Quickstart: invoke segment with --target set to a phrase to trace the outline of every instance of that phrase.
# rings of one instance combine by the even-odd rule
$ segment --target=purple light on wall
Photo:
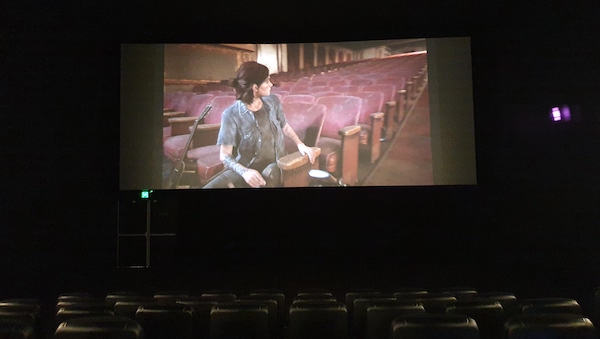
[[[561,113],[559,109],[559,107],[553,107],[551,113],[553,121],[560,121],[561,119]]]
[[[570,121],[571,119],[571,114],[570,109],[568,105],[563,105],[561,108],[561,118],[565,121]]]

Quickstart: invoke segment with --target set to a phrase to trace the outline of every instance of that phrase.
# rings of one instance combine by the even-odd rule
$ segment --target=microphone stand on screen
[[[194,122],[193,128],[191,129],[186,145],[178,159],[174,162],[173,168],[170,174],[167,186],[168,189],[174,189],[178,188],[181,179],[185,170],[187,155],[190,146],[199,123],[209,112],[213,108],[209,104],[198,117]]]

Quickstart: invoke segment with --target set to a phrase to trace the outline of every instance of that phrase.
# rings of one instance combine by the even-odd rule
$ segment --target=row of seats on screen
[[[359,60],[352,63],[347,63],[328,65],[329,69],[325,71],[320,71],[319,68],[314,69],[310,68],[303,70],[303,72],[285,72],[271,75],[272,82],[286,86],[288,83],[301,82],[309,80],[318,81],[354,80],[359,78],[374,79],[395,75],[404,76],[403,71],[413,68],[418,68],[425,64],[427,58],[425,53],[408,55],[398,55],[382,58]]]
[[[278,290],[263,290],[237,295],[230,291],[214,291],[193,295],[179,291],[162,292],[152,295],[130,292],[109,293],[101,299],[87,293],[68,293],[60,295],[52,307],[53,319],[50,332],[56,338],[302,338],[492,338],[596,338],[596,331],[593,323],[585,316],[578,302],[569,298],[538,298],[519,300],[511,293],[482,293],[470,288],[445,289],[441,292],[431,292],[424,289],[406,288],[389,293],[375,290],[348,291],[342,299],[327,291],[311,291],[299,292],[288,298]],[[0,301],[0,338],[43,338],[45,325],[40,320],[41,307],[38,301],[31,299],[12,299]],[[600,294],[596,292],[597,301]]]

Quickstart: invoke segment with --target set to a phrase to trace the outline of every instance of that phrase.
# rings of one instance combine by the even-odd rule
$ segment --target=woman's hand
[[[266,182],[262,176],[259,172],[253,169],[246,169],[242,176],[246,182],[247,184],[254,188],[267,185],[266,184]]]
[[[299,152],[303,155],[308,155],[311,164],[314,164],[315,160],[315,156],[314,152],[311,148],[307,146],[303,143],[299,143],[301,144],[298,144],[298,148]]]

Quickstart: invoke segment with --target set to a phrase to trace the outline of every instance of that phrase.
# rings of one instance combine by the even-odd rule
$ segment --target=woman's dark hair
[[[229,84],[236,92],[237,99],[249,104],[253,103],[254,96],[252,88],[253,83],[259,86],[269,77],[269,71],[267,67],[254,61],[250,61],[248,62],[244,62],[239,68],[237,72],[236,78],[230,80]]]

